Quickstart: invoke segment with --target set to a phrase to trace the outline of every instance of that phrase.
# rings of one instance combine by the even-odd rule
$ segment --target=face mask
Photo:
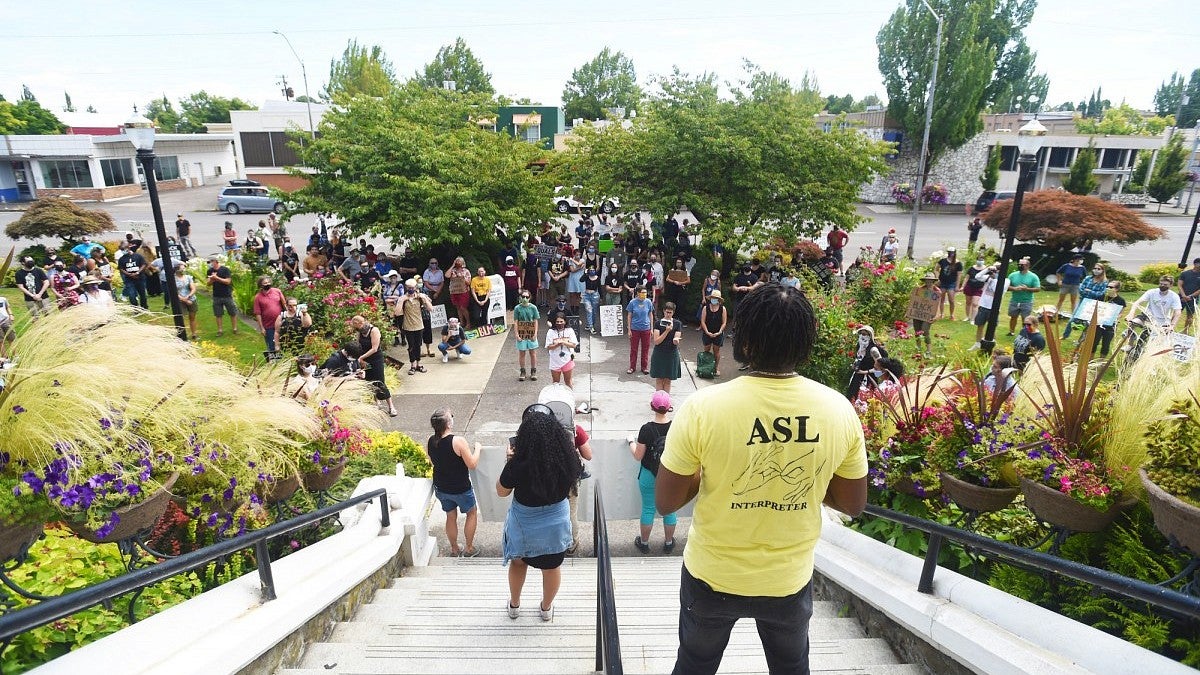
[[[865,335],[860,335],[858,338],[858,344],[864,347],[870,343],[870,338]]]
[[[709,301],[709,304],[714,307],[719,306],[720,302],[719,300],[713,299]]]
[[[315,365],[311,365],[307,366],[303,366],[301,369],[301,373],[306,376],[312,375],[315,371]]]
[[[872,370],[871,372],[873,376],[877,378],[881,378],[883,374],[883,371],[879,370]]]
[[[415,294],[416,290],[412,288],[406,288],[406,294]]]
[[[747,266],[742,268],[743,273],[748,273],[751,271],[751,267]]]
[[[595,249],[590,248],[587,250],[588,254],[593,254],[596,252]]]
[[[983,267],[985,263],[984,259],[980,259],[976,261],[976,266],[979,267]]]

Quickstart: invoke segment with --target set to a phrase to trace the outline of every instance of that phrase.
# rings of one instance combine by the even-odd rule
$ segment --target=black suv
[[[974,206],[973,215],[978,215],[988,211],[995,201],[1012,199],[1016,196],[1014,191],[993,191],[989,190],[981,193]]]

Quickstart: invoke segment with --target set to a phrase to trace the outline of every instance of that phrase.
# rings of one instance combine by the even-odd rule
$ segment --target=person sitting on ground
[[[1016,380],[1015,373],[1019,372],[1013,365],[1013,360],[1011,356],[1003,353],[994,354],[990,373],[984,379],[984,387],[995,395],[1000,396],[1007,396],[1009,402],[1015,402],[1019,394],[1019,388]],[[998,390],[997,383],[1002,383]]]
[[[451,317],[441,331],[442,338],[438,348],[442,355],[442,363],[447,363],[449,359],[449,353],[452,349],[456,354],[456,358],[460,359],[464,356],[471,354],[471,350],[467,343],[466,333],[456,317]]]
[[[1014,346],[1013,355],[1016,366],[1022,372],[1034,354],[1047,348],[1045,337],[1039,330],[1039,318],[1034,316],[1024,318],[1023,327],[1019,334],[1014,339]]]
[[[315,359],[312,355],[306,354],[296,357],[296,374],[288,382],[286,391],[289,396],[306,402],[316,391],[320,384],[320,380],[316,375]]]
[[[357,339],[349,339],[342,344],[341,348],[330,355],[320,367],[321,371],[328,375],[338,377],[354,376],[361,379],[365,374],[359,365],[358,360],[362,353],[361,347]]]
[[[554,416],[552,410],[544,404],[533,404],[527,408],[512,444],[510,456],[495,486],[499,497],[513,496],[504,524],[503,547],[503,562],[509,565],[508,578],[510,594],[507,606],[508,617],[515,620],[520,616],[522,590],[529,567],[542,570],[542,597],[539,607],[541,620],[550,622],[554,616],[554,602],[561,584],[561,566],[572,540],[568,495],[581,474],[582,466],[569,433]]]
[[[434,433],[427,440],[426,451],[433,469],[433,482],[435,494],[446,516],[445,529],[451,556],[477,557],[480,551],[473,545],[478,521],[478,509],[474,492],[471,484],[469,471],[476,468],[479,462],[482,447],[477,441],[472,447],[463,436],[454,434],[454,417],[450,408],[440,408],[431,415],[431,425]],[[458,542],[458,515],[460,511],[465,517],[465,546],[460,549]]]
[[[643,554],[650,553],[649,541],[655,517],[655,482],[659,468],[658,464],[671,423],[667,413],[672,409],[670,393],[660,390],[653,394],[650,403],[654,416],[653,420],[642,425],[637,436],[628,440],[631,454],[639,463],[637,478],[641,499],[640,534],[635,538],[634,545]],[[673,512],[662,516],[664,535],[663,553],[668,555],[674,550],[676,542],[674,536],[677,523],[677,514]]]

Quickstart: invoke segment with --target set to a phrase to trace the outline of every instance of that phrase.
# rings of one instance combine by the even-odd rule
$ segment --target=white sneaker
[[[552,621],[554,614],[554,608],[552,604],[552,607],[547,610],[542,610],[539,605],[539,614],[542,621],[547,622]]]
[[[507,614],[509,618],[515,620],[519,618],[520,614],[520,607],[514,607],[506,601],[507,610]]]
[[[979,342],[975,342],[974,344],[969,347],[967,351],[973,351],[978,350],[982,347],[981,346]]]
[[[457,359],[460,360],[464,357],[463,353],[459,352],[458,352],[456,356]]]
[[[443,354],[441,360],[443,363],[447,363],[448,361],[448,354]]]

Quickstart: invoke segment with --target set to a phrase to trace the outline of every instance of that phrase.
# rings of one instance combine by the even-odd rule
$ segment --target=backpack
[[[663,453],[665,449],[667,434],[663,433],[654,440],[651,444],[647,446],[641,462],[643,468],[647,470],[653,475],[657,476]]]
[[[716,370],[716,361],[714,355],[710,352],[702,352],[698,353],[696,361],[696,376],[705,379],[714,379]]]

